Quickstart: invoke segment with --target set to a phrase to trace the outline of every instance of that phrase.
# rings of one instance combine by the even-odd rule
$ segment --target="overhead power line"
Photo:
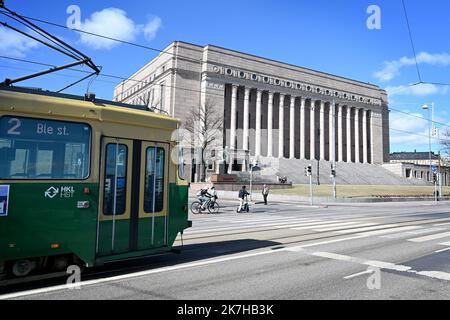
[[[414,55],[415,63],[416,68],[418,77],[420,83],[422,83],[422,80],[418,62],[417,57],[416,50],[415,48],[413,39],[410,25],[407,11],[405,3],[405,0],[402,0],[403,9],[405,17],[408,30],[409,37],[411,45],[412,50]]]

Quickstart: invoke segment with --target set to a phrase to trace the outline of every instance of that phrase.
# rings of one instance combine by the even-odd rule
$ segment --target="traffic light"
[[[305,172],[306,176],[311,176],[312,174],[312,165],[307,165],[309,166],[305,167]]]
[[[331,177],[336,177],[336,170],[335,169],[331,169]]]
[[[437,181],[437,174],[435,173],[433,173],[433,182],[436,183]]]

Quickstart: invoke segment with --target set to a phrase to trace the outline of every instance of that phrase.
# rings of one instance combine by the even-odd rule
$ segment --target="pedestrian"
[[[244,205],[245,199],[249,194],[246,189],[246,186],[242,186],[242,187],[239,191],[238,197],[239,199],[239,207],[237,213],[241,212]]]
[[[264,199],[264,205],[267,205],[267,198],[269,194],[269,188],[265,183],[262,190],[262,194]]]

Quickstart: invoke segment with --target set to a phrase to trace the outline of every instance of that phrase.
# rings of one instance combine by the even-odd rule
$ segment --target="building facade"
[[[115,88],[114,99],[125,103],[144,104],[182,120],[187,118],[193,109],[208,103],[223,117],[223,147],[230,151],[243,150],[253,158],[268,157],[379,164],[389,161],[389,117],[387,95],[385,91],[374,85],[349,79],[211,45],[202,46],[176,41],[171,44],[155,58]]]

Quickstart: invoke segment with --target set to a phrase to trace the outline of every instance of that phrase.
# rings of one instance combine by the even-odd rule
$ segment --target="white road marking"
[[[350,230],[348,230],[336,231],[339,233],[354,233],[367,231],[381,229],[397,227],[399,225],[397,224],[390,224],[386,225],[382,225],[371,227],[367,227]]]
[[[237,226],[232,226],[224,227],[209,229],[194,229],[190,231],[188,228],[186,232],[185,230],[185,234],[189,234],[206,233],[221,231],[229,231],[254,228],[267,227],[287,228],[284,223],[278,222],[273,222],[275,223],[254,224],[245,225]],[[318,222],[314,222],[314,224],[316,223]],[[314,220],[309,220],[312,221]]]
[[[408,230],[412,230],[420,228],[419,226],[404,226],[406,227],[401,227],[384,230],[378,230],[365,232],[361,233],[361,235],[368,236],[374,236],[392,233],[404,231]]]
[[[78,283],[81,287],[121,280],[145,276],[164,272],[181,270],[200,266],[204,266],[223,262],[265,255],[279,252],[284,249],[278,250],[270,250],[242,255],[220,258],[197,262],[182,264],[168,267],[164,267],[146,271],[136,272],[128,274],[100,279],[84,281]],[[67,285],[59,285],[57,286],[31,290],[9,294],[4,295],[0,295],[0,300],[10,299],[27,296],[64,290],[68,290]]]
[[[443,252],[448,251],[450,250],[450,248],[443,248],[445,249],[436,250],[435,253],[439,253]],[[440,244],[443,245],[449,245],[450,247],[450,243],[446,244]]]
[[[301,251],[305,248],[327,244],[335,243],[340,242],[357,239],[364,238],[361,236],[352,236],[354,237],[350,237],[332,240],[325,241],[308,244],[290,247],[289,247],[284,250],[289,251],[296,252]]]
[[[416,238],[408,239],[408,241],[420,243],[423,242],[430,241],[447,237],[450,237],[450,232],[446,232],[444,233],[440,233]]]
[[[301,225],[298,227],[290,228],[293,230],[301,230],[310,229],[314,230],[320,228],[328,228],[341,226],[345,226],[354,224],[358,224],[358,222],[324,222],[320,223],[311,223]]]
[[[432,228],[427,228],[419,230],[406,232],[408,234],[414,235],[418,235],[428,233],[444,230],[445,229],[441,228],[434,227]]]
[[[328,231],[332,231],[341,230],[347,228],[354,228],[370,226],[376,225],[376,223],[355,223],[357,224],[351,223],[353,224],[343,224],[339,226],[330,227],[324,228],[318,228],[313,230],[323,232]]]
[[[418,272],[415,272],[419,275],[420,275],[436,279],[445,280],[450,281],[450,274],[445,272],[437,271],[422,271]]]
[[[445,223],[435,224],[435,226],[439,226],[450,225],[450,222]]]
[[[374,273],[373,272],[372,270],[367,270],[365,271],[364,271],[357,273],[344,277],[344,279],[351,279],[362,275]]]
[[[374,267],[379,268],[397,271],[406,271],[411,270],[411,267],[401,265],[397,265],[392,263],[374,260],[368,260],[362,259],[355,257],[333,253],[327,252],[312,252],[311,255],[330,259],[342,261],[355,263]]]
[[[293,228],[307,226],[318,225],[326,225],[339,222],[339,220],[333,220],[325,221],[319,220],[315,222],[302,223],[290,224],[285,225],[281,227],[281,226],[278,228]]]

